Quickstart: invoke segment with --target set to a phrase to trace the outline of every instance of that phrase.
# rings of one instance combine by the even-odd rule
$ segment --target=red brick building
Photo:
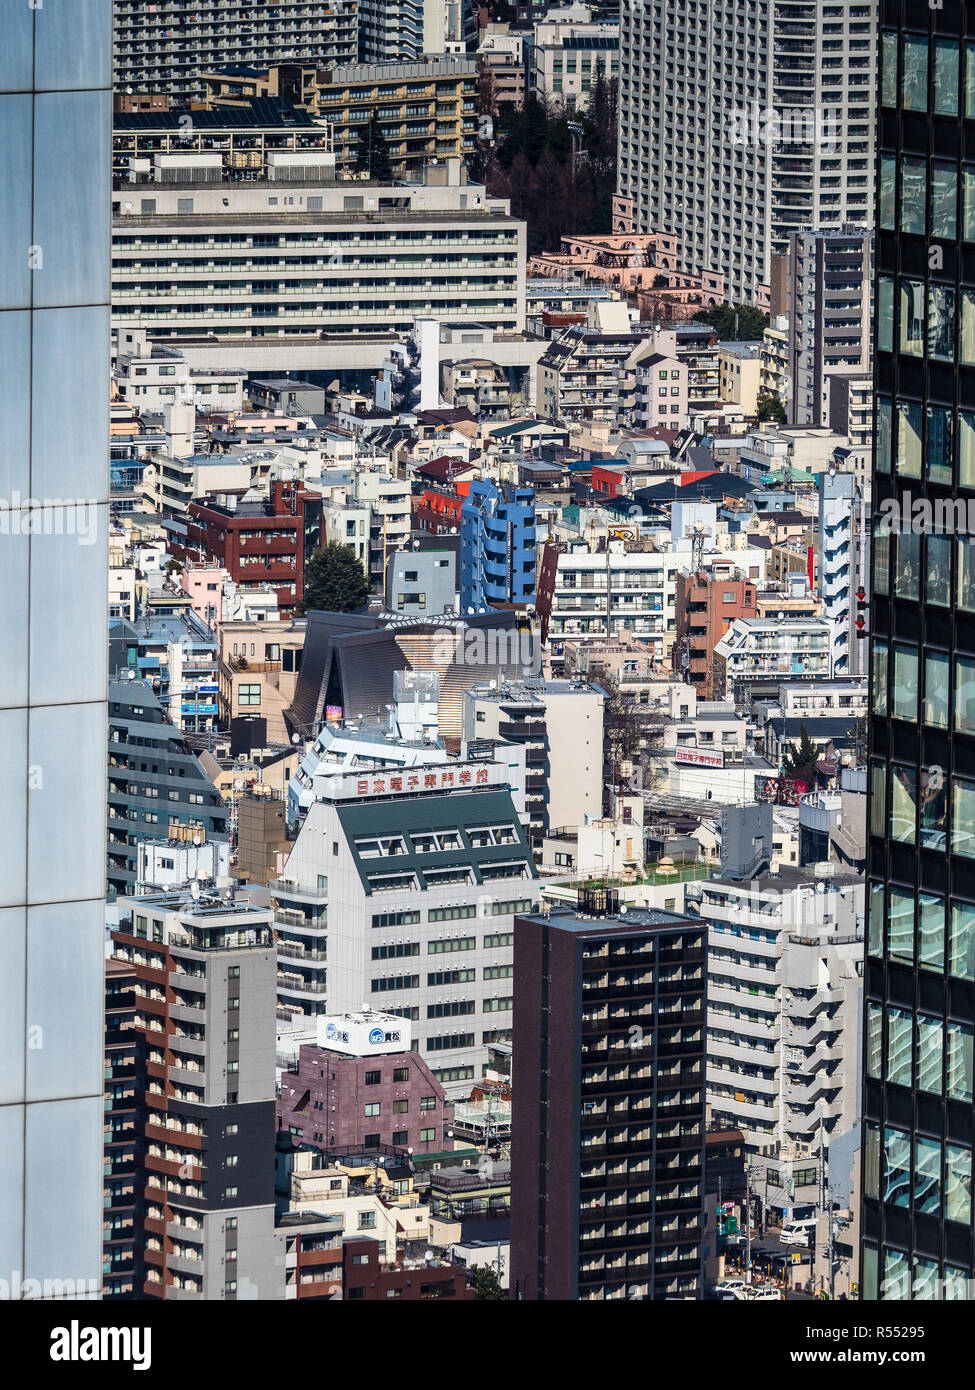
[[[186,551],[218,561],[243,591],[268,584],[275,589],[281,618],[287,619],[302,599],[305,561],[323,544],[322,494],[305,491],[301,482],[273,480],[266,501],[240,501],[241,494],[228,493],[192,501],[188,510]]]
[[[721,578],[701,572],[693,575],[677,573],[675,598],[676,634],[672,655],[673,671],[696,689],[700,700],[715,699],[714,666],[714,647],[737,618],[757,617],[757,589],[754,581],[741,578]]]

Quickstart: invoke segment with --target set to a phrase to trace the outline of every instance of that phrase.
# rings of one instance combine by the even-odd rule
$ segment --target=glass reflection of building
[[[869,918],[865,980],[862,1295],[867,1298],[969,1298],[975,1260],[972,1219],[973,1029],[975,1022],[975,538],[966,533],[975,529],[975,6],[929,7],[927,0],[882,0],[876,310],[876,419],[873,497]]]
[[[0,451],[2,650],[0,662],[0,1173],[0,1277],[7,1288],[53,1296],[57,1290],[96,1291],[101,1283],[103,1200],[111,1188],[103,1167],[104,1089],[103,1038],[107,716],[107,568],[112,0],[20,0],[4,4],[0,60],[0,360],[4,390],[3,442]]]

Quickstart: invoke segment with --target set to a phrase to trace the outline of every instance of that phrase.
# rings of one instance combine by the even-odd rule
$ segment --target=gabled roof
[[[459,474],[471,470],[477,466],[465,460],[444,455],[428,461],[418,466],[415,471],[418,475],[434,478],[441,481],[448,481]]]

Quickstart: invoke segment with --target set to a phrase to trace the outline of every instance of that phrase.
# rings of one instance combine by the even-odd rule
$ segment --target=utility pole
[[[751,1266],[751,1167],[748,1163],[745,1168],[746,1184],[745,1219],[746,1241],[746,1262],[745,1277],[746,1285],[750,1286],[752,1281]]]

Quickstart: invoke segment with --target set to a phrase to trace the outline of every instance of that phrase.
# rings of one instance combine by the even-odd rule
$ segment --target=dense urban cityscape
[[[96,1330],[141,1325],[158,1302],[415,1301],[785,1303],[791,1349],[851,1312],[863,1348],[802,1358],[922,1361],[923,1318],[888,1313],[908,1341],[889,1351],[867,1305],[969,1301],[975,1296],[975,509],[975,169],[974,0],[357,0],[2,0],[0,339],[7,407],[0,520],[4,607],[0,1166],[1,1296],[81,1319],[53,1331],[53,1360],[110,1360]]]

